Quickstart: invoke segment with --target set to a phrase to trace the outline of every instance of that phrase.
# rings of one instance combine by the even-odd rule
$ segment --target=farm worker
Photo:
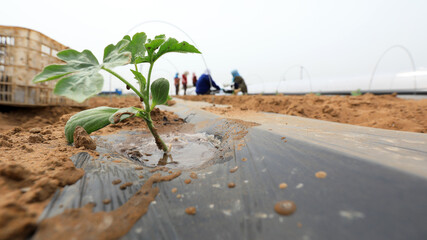
[[[193,86],[196,87],[197,81],[197,77],[195,73],[193,72],[192,78]]]
[[[186,95],[187,85],[187,75],[190,73],[187,71],[186,70],[182,76],[182,83],[184,91],[184,95]]]
[[[237,70],[233,70],[231,73],[233,77],[234,89],[240,89],[240,90],[243,94],[247,94],[247,88],[246,84],[244,80],[240,75]]]
[[[206,70],[204,74],[201,75],[197,81],[196,86],[196,91],[197,95],[201,95],[210,94],[211,90],[211,86],[217,89],[218,90],[220,90],[220,87],[215,83],[210,74],[209,70]]]
[[[176,95],[179,95],[179,81],[180,83],[179,73],[176,73],[174,80],[176,91]]]

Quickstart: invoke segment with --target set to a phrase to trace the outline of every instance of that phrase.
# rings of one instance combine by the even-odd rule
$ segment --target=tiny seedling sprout
[[[157,79],[151,83],[151,76],[154,64],[161,56],[169,52],[190,53],[200,53],[194,46],[184,41],[180,42],[173,38],[166,39],[165,35],[159,35],[152,39],[147,39],[146,33],[140,32],[131,37],[127,35],[115,45],[111,44],[105,47],[103,59],[101,65],[91,51],[87,50],[80,52],[70,49],[59,52],[56,56],[67,64],[61,65],[50,65],[44,68],[42,72],[35,76],[32,82],[36,83],[53,80],[58,80],[54,89],[55,94],[67,97],[78,102],[82,102],[102,91],[104,79],[99,72],[103,70],[111,74],[120,80],[139,97],[142,103],[142,108],[133,107],[123,108],[99,107],[82,111],[72,116],[65,125],[65,134],[68,142],[72,144],[74,131],[77,126],[82,126],[89,134],[110,124],[115,124],[127,118],[134,117],[139,117],[145,120],[150,131],[154,137],[157,147],[167,153],[169,149],[158,134],[151,118],[151,112],[155,106],[166,104],[169,98],[169,81],[164,78]],[[130,70],[139,86],[136,87],[111,69],[129,64],[135,68]],[[149,63],[149,69],[147,77],[143,76],[142,72],[138,70],[138,64]]]

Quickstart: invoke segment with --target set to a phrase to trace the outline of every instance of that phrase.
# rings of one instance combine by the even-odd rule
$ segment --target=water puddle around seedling
[[[143,165],[148,167],[165,166],[169,168],[176,168],[183,169],[198,168],[208,163],[216,157],[220,143],[220,141],[213,136],[205,133],[175,133],[173,134],[161,135],[161,137],[168,147],[169,145],[170,151],[166,154],[162,151],[158,149],[152,136],[137,134],[126,134],[123,139],[121,136],[121,141],[116,141],[112,146],[112,150]]]

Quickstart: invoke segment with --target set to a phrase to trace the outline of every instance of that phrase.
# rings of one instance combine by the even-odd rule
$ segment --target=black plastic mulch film
[[[160,189],[160,193],[150,206],[148,211],[122,239],[427,239],[427,179],[365,160],[361,158],[296,139],[291,136],[286,136],[286,142],[276,133],[252,126],[243,139],[244,143],[239,151],[236,142],[229,140],[221,144],[228,153],[217,159],[215,164],[199,170],[184,171],[180,177],[171,181],[156,184]],[[61,213],[65,209],[81,207],[90,202],[95,202],[94,211],[110,211],[124,204],[142,185],[151,174],[146,167],[143,172],[144,178],[139,180],[138,173],[134,171],[136,164],[114,164],[102,154],[107,153],[113,154],[108,149],[97,147],[101,158],[93,162],[87,153],[80,153],[71,158],[76,166],[85,169],[86,175],[75,184],[57,192],[43,213],[40,219],[51,217]],[[237,124],[224,119],[220,120],[211,114],[182,107],[175,113],[193,124],[204,122],[196,131],[212,134],[219,138],[230,133],[230,129],[240,128]],[[297,211],[292,216],[280,216],[274,210],[274,203],[289,199],[297,204]],[[120,190],[118,186],[110,183],[117,178],[135,183],[125,190]],[[192,171],[200,175],[198,179],[187,185],[184,181]],[[196,206],[198,213],[194,216],[189,216],[183,210],[190,206]],[[326,179],[319,179],[314,176],[317,171],[325,171],[327,175]],[[179,200],[171,190],[176,187],[183,197]],[[278,187],[283,181],[289,186],[285,190]],[[231,189],[226,186],[230,182],[234,182],[236,187]],[[239,167],[235,174],[228,171],[235,166]],[[108,197],[112,202],[106,205],[101,202]],[[111,136],[111,141],[120,141]],[[110,164],[99,164],[102,160]],[[427,147],[423,154],[427,155]]]

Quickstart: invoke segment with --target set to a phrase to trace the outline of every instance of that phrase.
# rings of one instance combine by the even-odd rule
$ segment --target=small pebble
[[[122,182],[122,180],[120,179],[115,179],[117,180],[113,180],[112,183],[112,184],[116,185]]]
[[[190,177],[194,179],[198,179],[198,177],[196,173],[192,172],[190,173]]]
[[[195,215],[196,213],[196,208],[192,206],[193,207],[189,207],[185,209],[185,212],[189,215]]]
[[[135,170],[143,170],[143,167],[142,167],[138,166],[140,167],[135,167]]]
[[[231,188],[233,188],[237,185],[233,182],[229,182],[231,183],[228,183],[228,187]]]
[[[327,174],[327,173],[323,171],[319,171],[315,173],[316,178],[321,178],[322,179],[326,178]]]
[[[41,129],[39,128],[32,128],[32,130],[31,128],[29,132],[32,133],[40,133],[41,131]]]
[[[112,201],[109,199],[104,199],[103,202],[104,204],[108,204]]]
[[[280,183],[279,186],[280,189],[284,189],[288,187],[289,186],[285,183]]]
[[[140,175],[139,178],[140,179],[141,179],[145,177],[142,175]]]
[[[233,173],[237,171],[238,170],[238,166],[233,167],[235,168],[230,169],[230,173]]]
[[[190,184],[191,183],[191,179],[186,179],[183,181],[187,184]]]
[[[177,194],[176,197],[176,198],[181,199],[182,197],[182,195],[181,194]]]
[[[245,162],[247,161],[247,158],[242,158],[242,161]]]
[[[171,191],[172,193],[176,193],[177,192],[177,188],[172,188]]]
[[[296,206],[294,202],[292,201],[280,201],[275,204],[274,209],[278,214],[283,215],[289,215],[293,214],[296,210]]]
[[[131,182],[127,182],[125,183],[120,186],[121,191],[122,190],[124,190],[128,187],[133,185],[133,183]]]

